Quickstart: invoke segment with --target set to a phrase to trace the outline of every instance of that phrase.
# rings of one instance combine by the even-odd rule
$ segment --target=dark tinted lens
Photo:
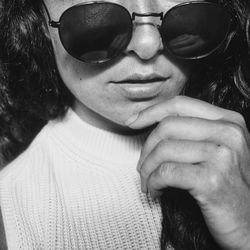
[[[173,54],[180,57],[189,59],[200,58],[206,56],[218,48],[226,38],[230,28],[230,14],[218,4],[204,3],[194,3],[186,4],[175,7],[165,15],[161,29],[161,33],[165,47]]]
[[[60,29],[59,31],[62,43],[69,54],[85,62],[97,63],[106,61],[116,56],[124,50],[130,40],[132,31],[132,25],[130,15],[124,7],[110,3],[92,3],[90,4],[74,6],[66,11],[62,16],[60,22]]]

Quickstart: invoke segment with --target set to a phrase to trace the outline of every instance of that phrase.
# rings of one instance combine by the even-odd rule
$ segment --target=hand
[[[153,197],[160,195],[163,188],[172,187],[186,190],[197,200],[209,229],[215,240],[223,247],[227,249],[250,249],[250,149],[249,145],[250,137],[243,117],[238,113],[229,110],[223,109],[202,101],[182,96],[178,96],[172,99],[148,108],[140,112],[137,118],[133,117],[128,126],[134,129],[140,129],[158,123],[157,127],[150,134],[142,150],[137,169],[140,173],[143,193],[148,191]]]

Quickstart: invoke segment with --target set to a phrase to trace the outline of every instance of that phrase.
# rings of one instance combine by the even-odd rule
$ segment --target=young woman
[[[1,160],[3,168],[0,174],[0,203],[3,220],[2,227],[6,236],[8,249],[235,249],[250,249],[250,155],[249,134],[247,129],[250,93],[249,84],[249,4],[247,0],[235,1],[216,1],[118,0],[114,1],[56,0],[35,1],[27,0],[2,0],[0,20],[0,80]]]

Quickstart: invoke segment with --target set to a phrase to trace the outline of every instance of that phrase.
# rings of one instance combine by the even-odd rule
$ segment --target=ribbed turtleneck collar
[[[102,164],[105,162],[110,163],[123,164],[134,163],[138,161],[141,149],[142,146],[146,138],[146,134],[136,135],[122,135],[118,134],[95,127],[89,124],[84,121],[71,109],[69,109],[65,117],[61,120],[55,120],[49,123],[48,126],[51,127],[53,135],[60,141],[61,145],[81,157],[81,156],[86,157],[86,155],[91,156],[91,158],[101,162]]]

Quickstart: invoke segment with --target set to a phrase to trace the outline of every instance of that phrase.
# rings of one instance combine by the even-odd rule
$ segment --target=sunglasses
[[[225,44],[231,28],[232,19],[229,11],[219,4],[201,1],[187,2],[176,5],[165,13],[137,13],[133,12],[132,16],[125,7],[115,3],[100,1],[95,1],[74,5],[63,12],[58,22],[52,21],[48,11],[44,3],[45,10],[49,19],[49,25],[54,28],[58,28],[61,42],[66,51],[73,57],[86,63],[96,64],[106,62],[121,55],[127,47],[131,39],[133,31],[133,23],[136,17],[144,17],[148,16],[159,17],[161,21],[161,25],[157,26],[161,36],[164,50],[176,57],[188,60],[201,59],[207,57],[220,49]]]

